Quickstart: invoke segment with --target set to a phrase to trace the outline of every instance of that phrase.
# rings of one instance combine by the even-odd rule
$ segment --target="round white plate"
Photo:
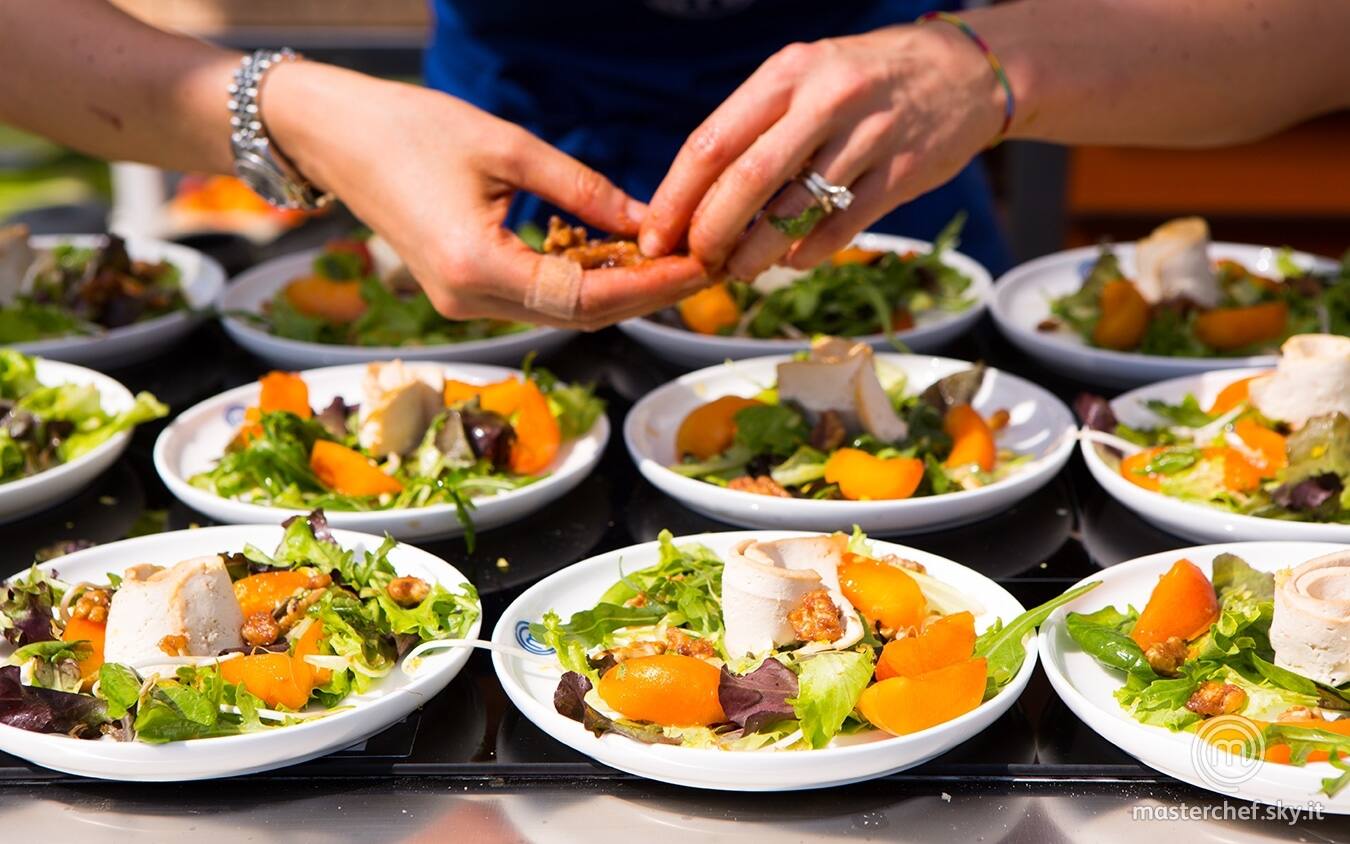
[[[645,745],[612,733],[597,738],[580,724],[555,712],[552,698],[562,671],[494,651],[493,664],[504,690],[523,715],[556,740],[600,762],[638,776],[689,787],[737,791],[777,791],[836,786],[881,776],[924,763],[974,736],[998,718],[1015,702],[1027,683],[1035,663],[1035,650],[1030,637],[1026,643],[1027,657],[1017,675],[997,696],[954,720],[907,736],[893,737],[878,730],[839,738],[821,750],[782,752],[734,752],[663,745]],[[528,626],[552,609],[564,618],[577,611],[589,609],[622,574],[658,563],[658,542],[651,542],[609,552],[572,565],[533,585],[507,608],[493,631],[492,642],[540,652],[543,646],[529,637]],[[892,543],[874,542],[879,554],[897,554],[924,564],[930,575],[955,587],[985,610],[976,619],[976,629],[982,631],[998,617],[1007,623],[1024,611],[1022,605],[998,584],[971,569],[936,555]],[[796,531],[710,533],[678,538],[676,544],[701,543],[724,556],[735,543],[748,539],[770,540],[812,535]]]
[[[428,653],[413,678],[397,668],[366,693],[348,697],[342,705],[351,707],[324,718],[260,733],[174,742],[161,745],[107,740],[79,740],[60,735],[34,733],[0,723],[0,749],[50,769],[81,776],[128,781],[186,781],[247,774],[295,764],[348,747],[396,723],[445,688],[470,657],[467,649],[451,649]],[[169,565],[191,557],[242,549],[250,543],[271,553],[285,533],[280,526],[244,525],[183,530],[125,540],[66,555],[40,566],[68,581],[106,582],[107,572],[118,573],[136,562]],[[414,575],[456,591],[466,580],[459,571],[434,555],[402,543],[390,551],[388,559],[400,574]],[[383,537],[334,529],[334,539],[346,549],[372,551],[380,546]],[[472,625],[465,638],[477,638],[482,617]]]
[[[186,246],[153,239],[132,236],[126,238],[128,254],[135,260],[152,261],[166,260],[179,268],[182,290],[190,310],[181,310],[94,335],[69,336],[15,344],[11,347],[27,354],[104,369],[123,366],[151,358],[186,336],[201,318],[204,310],[214,305],[224,286],[225,276],[223,269],[214,259]],[[98,247],[105,242],[101,235],[43,235],[29,238],[36,249],[47,249],[66,244],[85,247]]]
[[[517,365],[531,352],[546,356],[561,347],[576,334],[571,331],[541,327],[499,337],[455,343],[420,346],[385,347],[324,344],[278,337],[244,319],[230,315],[235,312],[261,313],[263,304],[270,301],[290,282],[309,273],[314,259],[322,250],[313,249],[272,259],[239,275],[231,281],[220,301],[221,320],[225,329],[238,344],[273,366],[285,369],[298,369],[394,359],[473,362],[494,364]]]
[[[1102,667],[1074,643],[1063,625],[1068,612],[1091,612],[1106,606],[1144,606],[1159,578],[1179,559],[1188,559],[1208,575],[1214,556],[1224,552],[1235,554],[1257,569],[1271,571],[1294,566],[1320,555],[1343,549],[1341,545],[1310,542],[1254,542],[1201,546],[1164,552],[1121,563],[1085,579],[1082,583],[1100,581],[1104,584],[1054,612],[1040,629],[1038,645],[1044,668],[1054,689],[1074,713],[1101,736],[1146,765],[1195,786],[1241,800],[1299,806],[1320,802],[1325,813],[1350,814],[1350,791],[1331,799],[1319,793],[1321,778],[1336,774],[1328,763],[1311,763],[1303,768],[1277,764],[1253,764],[1203,751],[1211,748],[1191,734],[1140,724],[1121,708],[1112,694],[1123,685],[1123,675]]]
[[[1013,344],[1048,368],[1087,383],[1113,387],[1131,387],[1159,380],[1220,369],[1275,365],[1275,354],[1249,357],[1170,357],[1109,350],[1090,346],[1078,334],[1065,326],[1053,332],[1038,332],[1037,325],[1050,316],[1050,300],[1077,291],[1100,251],[1093,245],[1055,253],[1018,266],[997,280],[990,306],[992,316],[1002,332]],[[1257,274],[1278,275],[1275,263],[1279,249],[1234,243],[1211,243],[1209,253],[1212,260],[1233,259]],[[1325,258],[1296,251],[1291,256],[1300,267],[1325,271],[1334,270],[1337,265]],[[1130,278],[1135,274],[1133,242],[1114,245],[1123,273]]]
[[[132,432],[126,431],[114,435],[84,455],[36,474],[6,483],[0,483],[0,523],[13,521],[44,509],[72,496],[115,463],[130,442]],[[110,414],[117,414],[134,406],[134,398],[128,389],[114,379],[89,369],[71,364],[39,359],[36,364],[36,376],[42,384],[52,386],[62,384],[92,384],[98,389],[103,409]]]
[[[636,318],[619,323],[620,329],[663,359],[691,368],[706,367],[726,361],[773,354],[787,354],[810,349],[810,340],[768,339],[706,335],[662,324],[647,318]],[[944,255],[943,262],[958,269],[972,280],[966,294],[974,300],[967,309],[958,313],[932,311],[919,315],[913,328],[895,333],[895,337],[915,352],[933,351],[966,332],[979,319],[993,290],[990,274],[982,265],[962,253],[950,251]],[[882,234],[863,233],[854,240],[855,245],[865,249],[903,253],[911,251],[924,252],[931,248],[930,242]],[[884,333],[854,338],[880,350],[894,349]]]
[[[976,521],[1015,504],[1049,482],[1065,464],[1072,451],[1076,427],[1071,413],[1053,394],[1021,378],[990,368],[972,405],[986,416],[1000,408],[1010,411],[1010,424],[998,435],[998,446],[1038,457],[1007,478],[983,488],[937,496],[881,501],[833,501],[779,498],[723,488],[676,473],[667,467],[678,462],[675,446],[676,432],[687,414],[703,403],[728,395],[751,396],[776,382],[776,366],[791,356],[775,356],[726,363],[684,375],[645,396],[627,415],[623,433],[629,451],[645,479],[686,506],[710,517],[745,527],[847,531],[856,523],[866,532],[881,535],[927,532]],[[908,391],[919,392],[939,378],[971,367],[968,362],[947,358],[879,353],[879,366],[900,369],[908,375]]]
[[[157,472],[175,496],[192,508],[224,523],[243,524],[276,521],[300,511],[229,500],[192,486],[187,479],[214,466],[242,422],[244,409],[257,404],[261,387],[256,382],[221,393],[181,413],[159,436],[153,452]],[[526,487],[476,499],[471,519],[480,532],[526,517],[571,490],[589,474],[602,455],[609,436],[608,419],[602,414],[590,431],[578,439],[563,444],[546,477]],[[436,539],[461,535],[464,530],[451,503],[424,507],[355,512],[326,510],[330,525],[378,534],[387,532],[404,541]],[[322,409],[338,396],[349,404],[360,403],[365,364],[308,370],[299,373],[308,386],[311,405]],[[490,383],[521,374],[519,370],[476,364],[446,364],[445,376],[472,383]]]
[[[1109,494],[1148,521],[1167,531],[1200,542],[1262,540],[1350,542],[1350,525],[1291,521],[1243,515],[1198,503],[1184,501],[1142,488],[1123,477],[1103,457],[1102,446],[1082,440],[1081,451],[1091,473]],[[1119,421],[1133,427],[1155,427],[1165,422],[1146,407],[1146,400],[1158,399],[1174,404],[1193,393],[1202,408],[1209,407],[1223,387],[1237,380],[1270,370],[1273,366],[1258,368],[1216,371],[1173,379],[1137,389],[1118,397],[1109,404]]]

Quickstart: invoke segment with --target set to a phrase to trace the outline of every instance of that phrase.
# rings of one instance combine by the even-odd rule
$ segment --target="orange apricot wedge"
[[[1226,413],[1249,400],[1249,386],[1254,379],[1262,376],[1252,376],[1245,378],[1239,379],[1228,384],[1219,392],[1208,411],[1211,416],[1217,416]]]
[[[367,497],[402,491],[402,485],[398,480],[380,470],[378,466],[363,454],[331,441],[319,440],[314,443],[310,457],[311,468],[320,481],[328,488],[345,495]]]
[[[336,324],[345,324],[353,322],[364,314],[368,305],[361,292],[361,282],[357,280],[333,280],[317,276],[308,276],[294,280],[286,286],[284,293],[287,302],[297,311],[303,314],[320,318]]]
[[[1204,634],[1219,617],[1220,609],[1215,590],[1209,578],[1189,560],[1180,559],[1160,578],[1129,635],[1143,650],[1176,636],[1188,642]]]
[[[838,485],[841,495],[848,500],[887,500],[904,499],[913,495],[924,475],[924,464],[922,460],[906,457],[880,458],[860,449],[840,448],[832,453],[825,463],[825,481]]]
[[[322,624],[316,620],[311,623],[292,648],[290,653],[262,653],[233,658],[220,663],[220,675],[225,682],[243,686],[270,707],[282,706],[292,710],[299,710],[305,706],[314,688],[329,681],[330,671],[315,668],[304,660],[305,655],[318,654],[318,644],[322,635]]]
[[[974,464],[987,473],[993,469],[996,458],[994,435],[987,422],[967,403],[951,406],[944,419],[944,430],[953,439],[953,446],[945,462],[946,467],[953,468]]]
[[[1263,426],[1251,419],[1239,419],[1234,426],[1234,431],[1247,447],[1260,454],[1264,459],[1264,466],[1258,467],[1263,478],[1275,477],[1288,463],[1286,438],[1277,432]]]
[[[234,582],[233,589],[245,619],[257,612],[271,612],[297,592],[308,585],[310,578],[308,573],[296,570],[281,570],[250,575]]]
[[[688,328],[697,333],[707,335],[715,335],[736,327],[741,317],[741,312],[725,283],[718,283],[703,289],[679,301],[676,306],[681,319]]]
[[[1201,313],[1195,318],[1194,329],[1197,338],[1214,349],[1227,351],[1262,342],[1276,340],[1284,334],[1288,320],[1288,306],[1283,300],[1242,307],[1212,309]]]
[[[760,406],[762,401],[730,395],[718,398],[697,407],[687,415],[681,423],[676,435],[676,449],[679,456],[691,455],[701,461],[720,454],[733,444],[736,431],[735,417],[740,411],[749,407]]]
[[[720,669],[695,657],[667,653],[658,655],[628,659],[609,669],[600,679],[596,690],[604,702],[628,718],[668,726],[707,726],[727,721],[718,697]]]
[[[1093,343],[1099,347],[1120,351],[1128,351],[1138,347],[1146,332],[1149,320],[1150,310],[1148,303],[1131,282],[1125,279],[1114,279],[1105,283],[1099,297],[1100,316],[1092,332]]]
[[[915,676],[964,661],[971,658],[976,638],[973,615],[969,612],[961,612],[938,618],[928,623],[918,635],[893,640],[885,645],[877,663],[875,674],[877,681],[900,676]]]
[[[91,621],[86,618],[70,617],[62,633],[61,639],[66,642],[87,641],[90,647],[90,654],[79,661],[78,665],[82,679],[85,684],[92,683],[104,661],[104,648],[106,624]]]
[[[848,553],[838,569],[842,593],[869,621],[880,623],[882,628],[896,631],[920,629],[928,610],[926,599],[917,582],[903,569],[887,563]]]
[[[968,659],[942,668],[909,677],[891,677],[864,689],[856,708],[873,725],[893,735],[906,735],[944,723],[973,710],[981,704],[986,687],[987,666],[984,657]]]
[[[259,378],[260,392],[258,408],[260,412],[290,412],[305,420],[313,415],[309,400],[307,385],[299,375],[290,372],[272,371]]]

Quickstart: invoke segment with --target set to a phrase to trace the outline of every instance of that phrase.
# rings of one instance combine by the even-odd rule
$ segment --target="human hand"
[[[519,127],[436,91],[381,80],[317,63],[301,62],[276,66],[266,78],[260,99],[264,120],[281,150],[307,178],[341,198],[357,217],[390,242],[441,313],[450,318],[490,317],[590,329],[663,308],[707,283],[703,267],[691,257],[667,257],[630,267],[582,271],[558,257],[539,255],[502,225],[516,190],[530,191],[601,229],[622,236],[634,236],[647,209],[598,174]],[[533,288],[562,285],[567,301],[545,313],[526,308]]]
[[[927,25],[888,28],[858,36],[790,45],[771,57],[688,138],[652,200],[638,240],[645,255],[665,255],[686,236],[691,253],[711,269],[723,269],[733,278],[750,279],[777,262],[805,269],[818,264],[892,209],[948,181],[994,138],[1002,122],[1002,94],[983,54],[952,26]],[[820,173],[828,183],[849,187],[856,197],[850,208],[829,214],[798,242],[771,225],[771,217],[793,219],[816,202],[803,186],[789,183],[807,167]]]

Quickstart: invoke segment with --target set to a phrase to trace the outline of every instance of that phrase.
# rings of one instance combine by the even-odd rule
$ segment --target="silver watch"
[[[231,144],[236,174],[253,190],[271,204],[281,208],[311,210],[323,207],[333,198],[331,193],[323,193],[306,180],[270,139],[261,118],[259,92],[263,77],[270,68],[280,63],[299,60],[300,55],[288,48],[277,50],[259,50],[243,57],[231,83],[227,88],[230,98],[227,105],[231,113]]]

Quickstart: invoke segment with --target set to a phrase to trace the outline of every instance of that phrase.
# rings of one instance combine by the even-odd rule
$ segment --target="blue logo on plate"
[[[528,622],[520,621],[516,623],[515,632],[516,639],[520,647],[530,653],[542,656],[551,655],[555,653],[554,649],[546,646],[534,639],[530,633]]]
[[[224,414],[226,422],[233,426],[239,425],[244,421],[245,409],[245,405],[236,404],[228,406],[225,410]]]

